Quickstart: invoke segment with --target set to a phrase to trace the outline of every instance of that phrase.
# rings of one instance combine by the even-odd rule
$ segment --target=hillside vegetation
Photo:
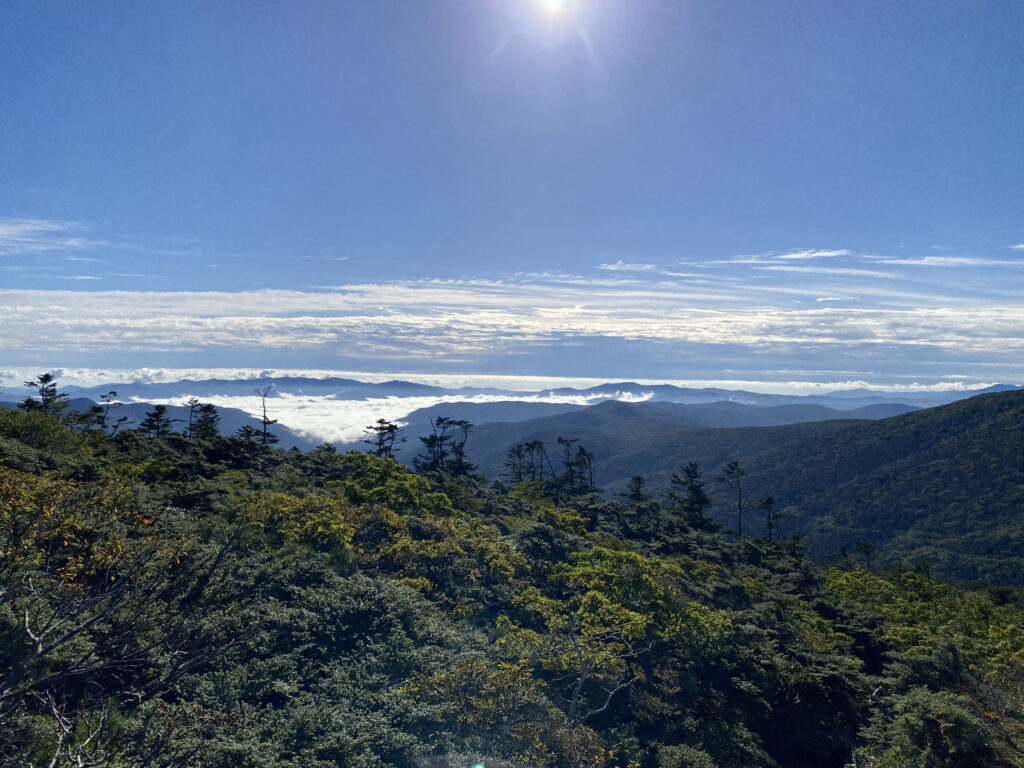
[[[485,482],[460,455],[442,452],[418,474],[390,459],[324,447],[305,453],[276,449],[251,431],[230,439],[211,432],[116,435],[67,415],[57,399],[29,411],[0,411],[0,764],[16,766],[328,767],[527,765],[578,768],[803,768],[1024,765],[1024,618],[1017,593],[1008,590],[964,591],[903,568],[874,573],[850,561],[822,571],[806,558],[800,541],[728,536],[702,514],[699,474],[666,505],[657,504],[639,488],[623,504],[598,498],[587,483],[528,480],[510,486]]]
[[[831,421],[759,428],[705,429],[676,424],[653,411],[624,403],[609,403],[573,413],[519,424],[483,425],[475,431],[470,453],[486,473],[496,475],[504,471],[497,446],[521,440],[542,440],[550,446],[558,435],[575,437],[592,452],[597,483],[613,493],[623,491],[630,476],[645,475],[649,488],[660,494],[668,490],[670,476],[688,461],[697,462],[711,478],[718,476],[728,461],[737,460],[746,472],[744,483],[751,501],[772,495],[784,513],[783,528],[804,534],[810,555],[821,560],[843,548],[850,552],[867,542],[876,547],[879,564],[910,563],[955,577],[1018,584],[1024,579],[1024,460],[1024,391],[982,395],[947,405],[875,421]],[[736,526],[733,497],[727,487],[711,483],[712,513],[726,525]],[[759,525],[757,512],[750,508],[751,530]]]

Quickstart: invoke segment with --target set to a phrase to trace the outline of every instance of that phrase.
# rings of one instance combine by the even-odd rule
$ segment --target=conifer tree
[[[194,439],[203,440],[210,440],[216,438],[219,434],[218,424],[219,420],[219,415],[214,405],[210,404],[200,404],[197,409],[198,416],[192,428],[192,434]]]
[[[267,410],[266,401],[267,397],[273,392],[273,386],[269,385],[255,390],[261,399],[261,405],[262,411],[260,441],[265,445],[279,442],[279,438],[272,433],[268,432],[268,427],[273,424],[277,423],[278,419],[269,419]]]
[[[199,399],[193,396],[188,399],[184,404],[184,406],[189,408],[189,411],[186,435],[189,440],[193,440],[196,413],[200,403]]]
[[[58,386],[56,382],[56,378],[52,373],[46,372],[38,375],[35,380],[26,381],[24,385],[37,391],[34,399],[30,394],[18,407],[27,412],[36,411],[51,415],[61,416],[65,414],[68,408],[68,395],[58,392]]]
[[[361,442],[368,444],[373,448],[370,452],[381,458],[393,458],[397,450],[395,446],[396,442],[400,443],[405,441],[404,437],[397,439],[401,428],[397,423],[381,418],[373,424],[365,427],[366,436]]]
[[[526,469],[526,462],[527,452],[523,443],[517,443],[507,452],[504,464],[507,469],[505,475],[512,483],[520,483],[525,479]]]
[[[159,439],[167,436],[171,432],[172,424],[178,419],[171,419],[168,415],[168,410],[166,406],[157,404],[151,411],[147,412],[144,419],[140,424],[140,429],[144,431],[147,436]]]
[[[725,483],[733,492],[736,500],[737,533],[741,538],[743,535],[743,514],[745,503],[742,483],[742,479],[747,475],[737,460],[732,460],[727,463],[722,475],[716,478],[717,481]]]
[[[673,508],[677,513],[681,513],[689,525],[700,528],[705,525],[704,511],[711,501],[705,490],[705,486],[699,466],[696,462],[691,461],[681,468],[680,473],[673,473],[670,481],[672,489],[669,493],[669,499]]]
[[[866,569],[872,572],[876,552],[876,548],[874,544],[868,540],[858,545],[856,550],[864,559]]]
[[[763,511],[765,516],[765,528],[768,541],[772,541],[773,537],[778,538],[778,528],[782,515],[776,508],[776,501],[771,495],[760,500],[757,505],[758,509]]]

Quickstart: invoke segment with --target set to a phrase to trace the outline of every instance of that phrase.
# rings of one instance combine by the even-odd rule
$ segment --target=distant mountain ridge
[[[255,416],[253,397],[268,388],[271,417],[318,442],[331,442],[340,448],[359,447],[358,440],[365,426],[381,417],[408,424],[407,437],[414,439],[428,430],[429,418],[439,415],[467,419],[475,423],[522,421],[577,410],[584,406],[607,401],[657,403],[702,406],[705,412],[691,411],[687,420],[690,424],[719,427],[730,426],[778,425],[803,420],[848,417],[878,418],[901,412],[900,408],[931,407],[995,389],[1017,390],[1014,385],[999,385],[981,390],[955,390],[912,392],[892,392],[869,390],[845,390],[804,395],[769,394],[718,388],[689,388],[666,384],[643,384],[629,381],[610,382],[582,389],[556,388],[532,391],[519,391],[486,387],[446,387],[397,379],[372,383],[344,377],[313,378],[264,376],[241,379],[180,380],[173,382],[112,383],[88,387],[63,387],[65,393],[94,400],[114,389],[122,401],[183,403],[189,396],[217,400],[221,406],[234,406],[227,398],[246,397],[245,410]],[[744,411],[737,406],[766,409],[790,405],[791,409],[759,413]],[[443,400],[449,403],[425,413],[415,413],[423,407],[431,408]],[[849,412],[845,416],[818,409]],[[20,391],[16,388],[8,391],[13,396]],[[668,417],[678,422],[678,414]]]
[[[689,388],[668,384],[643,384],[627,381],[606,383],[582,389],[564,387],[535,390],[517,390],[487,387],[446,387],[399,380],[371,383],[348,378],[274,377],[258,377],[246,379],[181,380],[172,382],[120,382],[87,387],[67,386],[61,389],[70,395],[95,399],[114,388],[122,398],[161,399],[192,395],[250,396],[257,389],[271,387],[271,396],[283,393],[349,399],[424,396],[472,396],[477,395],[542,398],[547,397],[572,397],[584,400],[623,399],[697,404],[730,401],[756,406],[811,404],[844,410],[884,403],[900,403],[922,407],[930,407],[985,393],[1018,390],[1017,385],[1002,384],[971,390],[904,391],[896,392],[861,388],[803,395],[774,394],[716,388]],[[22,388],[13,387],[8,393],[22,394]]]

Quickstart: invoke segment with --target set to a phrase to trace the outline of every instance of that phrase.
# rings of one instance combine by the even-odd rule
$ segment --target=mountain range
[[[844,410],[885,403],[899,403],[921,407],[932,407],[981,394],[1019,389],[1017,385],[999,384],[984,388],[894,392],[862,388],[801,395],[763,393],[717,388],[689,388],[666,384],[642,384],[634,382],[607,383],[583,389],[559,388],[527,391],[486,387],[444,387],[400,380],[371,383],[347,378],[275,377],[259,377],[244,379],[181,380],[172,382],[120,382],[87,387],[65,386],[60,389],[71,396],[96,399],[114,389],[120,398],[137,400],[219,396],[251,396],[258,390],[269,388],[271,397],[282,394],[314,396],[351,400],[375,398],[435,397],[471,397],[483,396],[532,401],[573,399],[578,403],[605,400],[638,400],[697,404],[730,401],[753,406],[766,406],[809,404]],[[7,392],[18,395],[29,394],[24,387],[10,387]]]

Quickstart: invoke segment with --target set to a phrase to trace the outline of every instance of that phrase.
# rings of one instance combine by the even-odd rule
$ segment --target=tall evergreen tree
[[[59,392],[55,377],[52,373],[46,372],[38,375],[35,380],[31,380],[24,382],[26,386],[36,391],[35,397],[28,395],[18,407],[27,412],[35,411],[58,416],[63,416],[68,408],[68,395]]]
[[[200,404],[197,409],[198,415],[192,429],[193,438],[199,440],[211,440],[219,436],[219,415],[215,406],[211,404]]]
[[[633,475],[629,481],[626,492],[618,495],[633,503],[639,503],[647,500],[651,496],[645,492],[646,479],[641,475]]]
[[[279,442],[279,437],[268,431],[268,427],[273,424],[277,423],[278,419],[269,419],[267,410],[266,401],[267,397],[273,392],[273,386],[269,385],[265,387],[256,389],[256,393],[260,396],[262,413],[261,418],[261,426],[260,441],[265,445]]]
[[[361,442],[369,445],[373,448],[370,452],[381,458],[393,458],[397,450],[395,447],[396,443],[404,442],[405,438],[397,439],[401,428],[397,423],[381,418],[372,425],[365,427],[366,436]]]
[[[771,541],[775,538],[779,538],[779,524],[783,515],[777,509],[774,497],[768,496],[760,500],[756,507],[763,512],[765,516],[765,522],[766,538]]]
[[[868,540],[858,545],[856,550],[864,559],[866,569],[872,572],[876,553],[876,548],[874,544]]]
[[[455,475],[466,475],[474,470],[475,466],[468,462],[466,458],[466,446],[473,424],[467,420],[450,420],[450,425],[456,430],[451,439],[451,450],[452,458],[446,467]]]
[[[184,404],[184,406],[189,408],[186,435],[189,440],[193,440],[196,414],[200,403],[199,399],[193,396],[188,399]]]
[[[690,526],[700,528],[705,525],[704,511],[710,504],[711,500],[706,491],[701,472],[697,463],[691,461],[681,468],[680,473],[674,473],[670,479],[671,487],[669,494],[669,500],[672,508],[676,513],[681,515]]]
[[[507,469],[505,475],[512,483],[519,483],[526,479],[527,463],[526,465],[527,452],[523,443],[517,443],[507,452],[504,464]]]
[[[120,405],[115,399],[117,396],[117,390],[112,390],[100,396],[101,404],[101,413],[96,420],[102,430],[110,429],[110,435],[113,436],[128,419],[128,416],[123,416],[116,420],[111,427],[110,420],[110,411]]]
[[[731,460],[727,464],[722,474],[715,479],[726,484],[734,494],[736,502],[737,535],[743,537],[743,514],[745,506],[744,490],[741,480],[746,476],[746,472],[736,460]]]
[[[449,433],[452,426],[452,420],[442,416],[437,416],[431,423],[431,434],[419,437],[425,451],[414,459],[414,466],[419,471],[437,471],[443,469],[447,461],[452,437]]]
[[[152,410],[147,412],[144,418],[140,424],[140,429],[145,432],[147,436],[158,439],[165,437],[170,434],[174,422],[179,420],[171,419],[168,415],[168,410],[166,406],[158,404]]]

